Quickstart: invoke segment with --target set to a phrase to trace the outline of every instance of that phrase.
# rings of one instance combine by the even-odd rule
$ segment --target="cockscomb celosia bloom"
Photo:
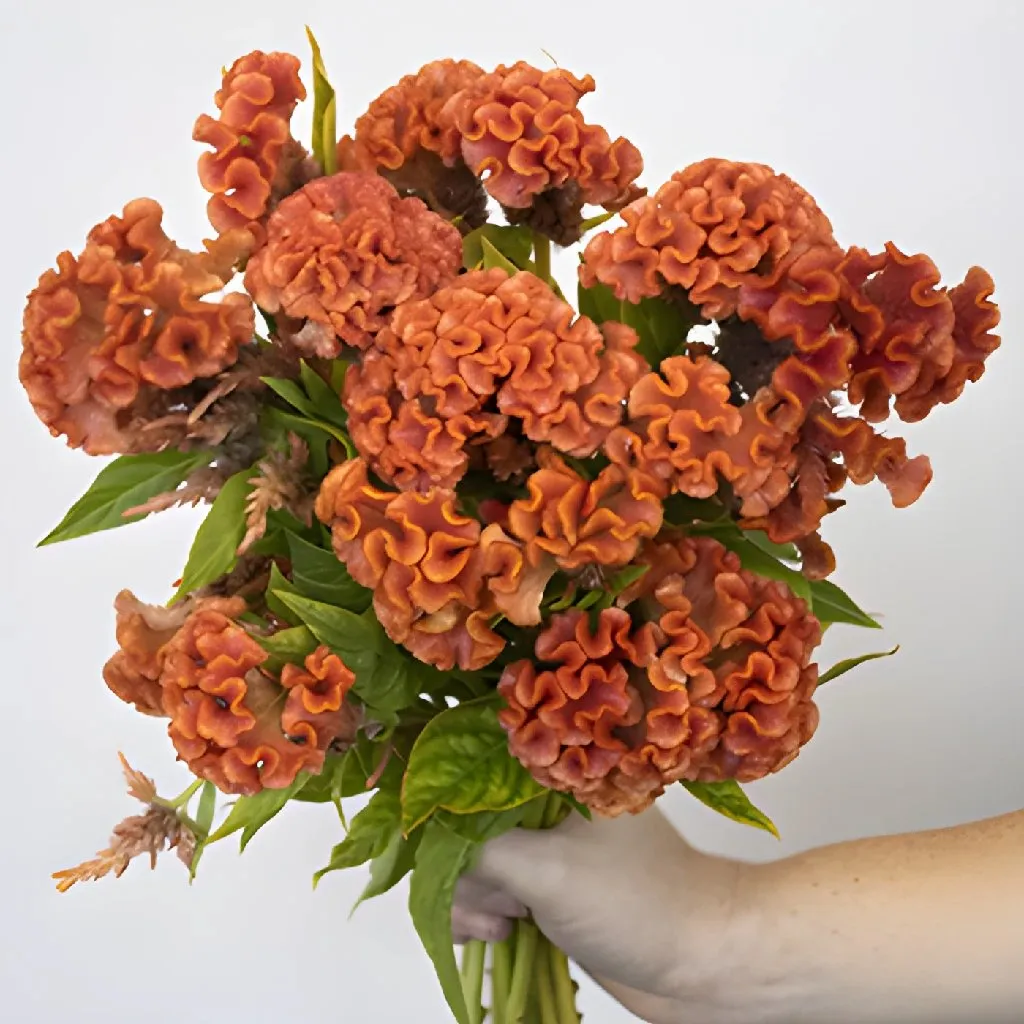
[[[252,341],[255,316],[248,296],[228,293],[217,301],[204,301],[202,297],[221,290],[233,273],[233,265],[250,251],[254,239],[244,230],[232,231],[207,244],[207,252],[195,253],[179,248],[163,231],[161,205],[150,199],[137,199],[90,231],[85,248],[77,258],[67,251],[58,255],[58,270],[46,270],[28,299],[24,317],[19,375],[37,414],[55,436],[65,435],[69,445],[95,455],[146,450],[145,433],[128,429],[139,410],[152,403],[154,392],[179,390],[199,379],[210,378],[237,362],[240,348]],[[167,398],[168,408],[183,399]]]
[[[282,201],[268,220],[266,242],[247,263],[245,286],[261,309],[306,323],[291,339],[304,353],[330,358],[339,354],[342,344],[366,349],[395,305],[429,295],[455,277],[462,263],[462,245],[459,231],[430,210],[417,198],[402,198],[385,179],[369,173],[343,172],[313,181]]]
[[[210,223],[221,232],[259,222],[277,201],[313,174],[302,166],[308,155],[303,147],[291,136],[290,121],[297,103],[307,95],[299,76],[299,60],[290,54],[255,51],[237,60],[225,74],[214,100],[221,114],[215,119],[203,113],[194,124],[193,139],[213,146],[213,152],[204,153],[198,162],[201,186],[212,194],[207,206]]]
[[[763,165],[710,158],[679,171],[653,195],[636,200],[622,211],[623,227],[596,235],[586,247],[579,277],[588,288],[598,281],[612,288],[617,298],[635,302],[680,287],[707,318],[721,319],[735,311],[740,286],[771,286],[791,261],[812,245],[833,242],[831,224],[807,193],[787,177]]]

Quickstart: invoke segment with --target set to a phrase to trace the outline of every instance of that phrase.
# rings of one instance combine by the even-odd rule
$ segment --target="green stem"
[[[156,801],[163,806],[176,810],[186,807],[190,800],[203,785],[205,780],[201,779],[196,779],[178,796],[170,801],[160,800]]]
[[[479,941],[471,941],[466,944],[463,951],[461,971],[464,995],[470,1024],[482,1024],[482,995],[486,948],[486,943]]]
[[[554,945],[549,943],[549,958],[555,998],[558,1024],[579,1024],[580,1018],[575,1001],[575,992],[569,968],[568,960],[564,953]]]
[[[539,1024],[567,1024],[558,1015],[551,971],[551,959],[548,951],[552,945],[541,935],[535,959],[535,968],[534,972],[535,984],[538,1000]]]
[[[538,277],[547,282],[551,280],[551,244],[549,239],[538,232],[533,232],[533,236],[536,272]]]
[[[521,1024],[526,1011],[531,982],[534,978],[535,970],[535,955],[540,932],[533,923],[528,921],[520,921],[517,926],[515,959],[507,1007],[507,1024]]]
[[[511,981],[513,962],[511,940],[493,944],[491,948],[492,952],[491,977],[491,1024],[508,1024],[507,1007]]]

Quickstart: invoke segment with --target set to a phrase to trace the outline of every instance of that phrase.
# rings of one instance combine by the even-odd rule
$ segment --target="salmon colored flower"
[[[582,97],[596,88],[592,77],[579,78],[562,69],[543,71],[521,62],[475,78],[451,98],[440,114],[442,122],[453,121],[461,136],[461,154],[473,173],[482,177],[488,193],[511,211],[535,211],[539,216],[525,218],[536,230],[543,230],[559,244],[569,244],[579,238],[579,210],[586,203],[617,209],[641,193],[633,184],[644,167],[637,147],[622,137],[613,141],[603,127],[587,124],[577,107]]]
[[[740,287],[772,286],[795,258],[815,244],[833,244],[831,225],[807,192],[788,178],[763,165],[710,158],[678,172],[652,196],[638,199],[621,212],[625,226],[596,235],[586,247],[579,277],[587,288],[599,281],[614,290],[616,297],[635,303],[675,288],[681,288],[706,317],[721,319],[735,312]]]
[[[167,441],[128,429],[160,392],[172,393],[163,402],[167,409],[199,400],[178,390],[207,380],[236,363],[241,349],[253,339],[253,306],[247,295],[229,294],[216,301],[203,301],[203,296],[221,290],[233,274],[234,264],[248,253],[254,240],[246,231],[231,232],[208,244],[206,252],[194,253],[180,248],[163,232],[161,205],[147,198],[128,203],[121,216],[113,216],[91,230],[82,254],[60,253],[57,270],[46,270],[28,299],[24,317],[19,375],[37,414],[54,436],[65,435],[70,447],[83,447],[89,454],[108,454],[144,450]]]
[[[366,349],[396,304],[425,297],[452,280],[462,266],[462,248],[460,232],[431,211],[417,198],[401,198],[392,186],[374,174],[343,172],[313,181],[281,202],[268,221],[266,244],[248,261],[245,286],[261,309],[306,323],[291,340],[304,353],[331,359],[338,354],[343,344]]]
[[[224,76],[221,88],[214,97],[220,114],[217,120],[203,113],[194,124],[193,139],[213,147],[213,152],[202,154],[199,163],[200,183],[212,196],[208,204],[208,216],[215,229],[222,232],[256,223],[282,198],[312,176],[312,170],[303,164],[309,155],[291,135],[290,120],[298,101],[305,99],[305,89],[298,75],[299,60],[290,54],[255,51],[237,60]]]

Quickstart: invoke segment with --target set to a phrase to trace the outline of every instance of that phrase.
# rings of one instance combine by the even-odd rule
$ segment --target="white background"
[[[86,230],[138,195],[160,199],[171,235],[193,248],[208,234],[190,134],[196,114],[212,111],[221,66],[253,48],[295,51],[308,71],[303,23],[314,26],[339,95],[342,131],[382,89],[430,59],[451,55],[489,66],[522,58],[546,67],[545,48],[567,69],[596,76],[599,92],[584,102],[588,117],[641,146],[651,187],[689,162],[711,155],[766,162],[796,178],[818,198],[843,242],[876,249],[889,238],[906,250],[929,252],[953,284],[977,261],[997,279],[1006,341],[984,381],[907,433],[911,449],[933,457],[935,482],[912,510],[893,511],[881,485],[854,490],[826,530],[841,559],[837,580],[887,623],[885,635],[835,628],[822,661],[899,642],[899,657],[864,667],[820,693],[821,731],[792,768],[750,790],[783,831],[782,844],[717,819],[679,792],[666,805],[694,843],[759,860],[850,837],[958,823],[1024,806],[1024,686],[1020,675],[1022,579],[1018,557],[1024,468],[1020,399],[1024,203],[1021,198],[1022,12],[1012,2],[638,2],[389,3],[148,3],[0,4],[0,92],[4,102],[0,324],[8,370],[3,376],[3,648],[0,851],[0,1016],[17,1024],[324,1021],[445,1023],[446,1011],[397,891],[345,918],[365,878],[359,871],[330,877],[314,895],[309,879],[340,835],[331,808],[288,808],[239,859],[230,841],[208,854],[193,888],[175,858],[57,896],[48,873],[90,856],[131,807],[118,772],[118,749],[173,794],[187,781],[158,722],[145,719],[107,693],[99,672],[113,645],[111,599],[122,586],[161,601],[182,565],[197,515],[181,510],[121,531],[38,551],[32,547],[88,484],[100,464],[52,439],[32,416],[15,376],[23,298],[60,249],[80,250]],[[588,1024],[622,1022],[627,1015],[586,984],[583,999]],[[296,130],[305,138],[309,110],[299,110]]]

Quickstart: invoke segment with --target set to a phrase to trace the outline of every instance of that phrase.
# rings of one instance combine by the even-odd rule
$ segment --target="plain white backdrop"
[[[253,48],[295,51],[309,74],[303,23],[314,27],[339,96],[342,131],[383,88],[432,59],[463,56],[485,66],[522,59],[595,75],[599,91],[584,101],[588,118],[632,139],[646,155],[645,183],[653,187],[687,163],[711,155],[769,163],[807,186],[831,218],[841,241],[875,249],[891,237],[902,249],[930,253],[952,284],[977,262],[996,278],[1005,340],[983,381],[906,433],[912,450],[932,456],[936,480],[914,508],[896,512],[880,485],[848,490],[849,505],[828,521],[826,535],[840,555],[837,581],[887,624],[885,634],[835,627],[821,660],[900,643],[899,657],[865,666],[820,692],[821,730],[795,764],[750,791],[783,831],[782,844],[714,817],[679,791],[666,806],[691,840],[710,850],[763,860],[842,838],[958,823],[1024,806],[1024,683],[1020,671],[1024,590],[1019,555],[1024,447],[1020,398],[1024,206],[1021,196],[1024,13],[1010,0],[848,2],[692,2],[688,0],[328,3],[111,2],[40,4],[1,0],[0,90],[7,98],[0,176],[5,203],[0,261],[0,325],[8,371],[2,375],[3,513],[0,878],[0,1018],[19,1024],[324,1021],[445,1024],[447,1011],[406,916],[403,888],[346,916],[365,879],[360,871],[330,876],[314,894],[309,880],[340,836],[332,808],[288,808],[239,858],[230,840],[208,852],[193,888],[175,858],[58,896],[48,873],[92,855],[131,806],[118,772],[118,749],[173,794],[188,780],[158,722],[145,719],[107,693],[99,672],[113,645],[112,597],[122,586],[161,601],[181,568],[199,514],[180,510],[120,531],[37,551],[34,546],[85,488],[101,464],[49,437],[33,415],[15,377],[24,296],[62,248],[80,250],[86,230],[136,196],[154,196],[164,205],[170,234],[194,248],[208,232],[190,128],[199,112],[210,112],[221,66]],[[626,1015],[586,983],[581,1001],[589,1024],[624,1022]],[[295,132],[305,138],[310,111],[300,108]]]

